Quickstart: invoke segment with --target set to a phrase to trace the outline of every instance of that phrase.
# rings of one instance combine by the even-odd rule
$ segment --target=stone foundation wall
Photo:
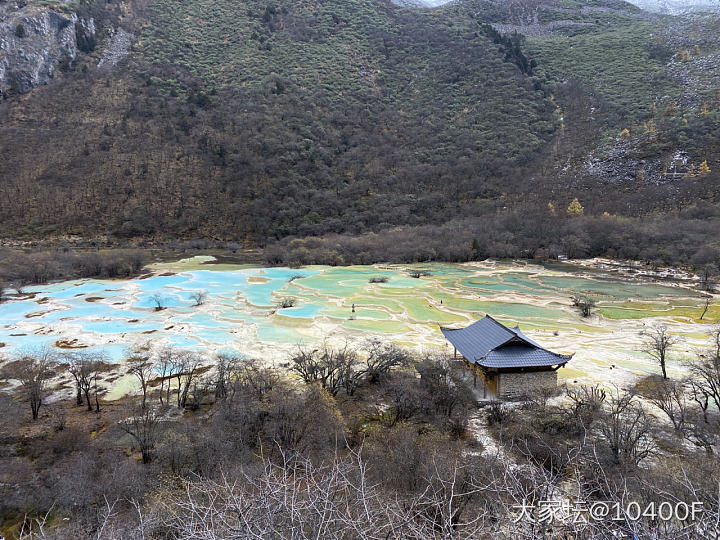
[[[501,399],[517,399],[539,394],[545,391],[552,391],[556,389],[557,385],[557,371],[539,371],[537,372],[511,373],[501,373],[499,376],[497,397]]]

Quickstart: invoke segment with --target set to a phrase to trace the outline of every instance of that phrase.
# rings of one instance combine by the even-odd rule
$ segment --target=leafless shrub
[[[635,466],[652,454],[656,446],[652,436],[652,425],[651,420],[643,407],[632,394],[617,390],[605,400],[604,414],[600,420],[600,430],[616,464]]]
[[[224,353],[220,353],[216,355],[215,372],[215,384],[214,395],[216,401],[227,398],[229,389],[231,385],[241,359],[231,354]]]
[[[494,401],[486,407],[487,413],[486,419],[489,426],[493,426],[498,424],[502,424],[509,418],[511,411],[502,403],[498,401]]]
[[[651,379],[645,381],[644,397],[661,410],[668,418],[677,432],[680,433],[684,432],[689,414],[688,410],[689,406],[685,397],[684,385],[680,382],[663,379]]]
[[[579,429],[585,430],[590,429],[594,422],[598,419],[601,412],[603,404],[607,397],[607,393],[597,385],[590,386],[586,385],[582,385],[578,387],[566,387],[565,393],[570,402],[571,406],[566,409],[570,417],[572,425]]]
[[[119,423],[120,429],[132,437],[134,442],[141,452],[142,456],[142,461],[146,464],[151,462],[153,458],[153,452],[160,436],[161,418],[160,413],[154,409],[150,408],[145,408],[133,412],[130,417]]]
[[[195,306],[200,306],[204,304],[206,302],[207,298],[207,292],[202,290],[200,291],[196,291],[191,294],[191,298],[193,301]]]
[[[295,298],[287,297],[289,298],[284,298],[280,301],[278,303],[278,307],[283,309],[287,308],[291,308],[293,307],[297,304],[297,300]]]
[[[316,460],[327,459],[340,447],[344,446],[344,435],[345,425],[341,414],[333,397],[326,391],[314,385],[306,388],[289,388],[277,387],[265,397],[262,409],[264,413],[261,430],[263,440],[273,442],[267,450],[268,456],[276,457],[279,451],[287,451],[301,454],[306,457]]]
[[[301,347],[291,360],[291,369],[299,375],[306,384],[318,383],[334,397],[344,386],[351,394],[357,386],[360,374],[354,367],[358,362],[357,354],[347,343],[342,349],[334,349],[326,343],[312,351]]]
[[[364,373],[369,383],[377,383],[393,369],[411,365],[411,358],[407,351],[393,344],[384,343],[377,339],[367,341],[363,349],[366,358],[365,362],[366,368]]]
[[[61,403],[49,407],[49,414],[51,419],[53,431],[60,432],[64,430],[66,425],[66,413]]]
[[[461,376],[453,372],[452,367],[447,358],[427,355],[418,362],[415,367],[420,377],[420,387],[428,394],[424,406],[426,412],[441,415],[449,419],[456,414],[462,414],[469,405],[475,402],[470,390],[464,382]]]
[[[181,491],[161,496],[164,527],[176,537],[217,539],[230,537],[303,539],[320,537],[329,538],[383,539],[390,538],[454,538],[461,540],[476,538],[483,532],[484,513],[474,514],[468,511],[468,504],[480,491],[479,487],[463,484],[458,473],[440,477],[436,473],[426,489],[417,496],[395,501],[384,496],[382,491],[370,481],[365,463],[358,453],[351,453],[347,457],[319,465],[284,454],[280,464],[265,459],[258,475],[243,473],[236,481],[225,477],[217,481],[189,481]]]
[[[262,400],[271,392],[276,388],[281,385],[283,378],[280,372],[273,367],[263,366],[252,360],[241,361],[233,379],[233,394],[240,392],[249,394],[258,401]]]
[[[571,300],[572,300],[573,306],[577,309],[581,316],[586,318],[590,316],[594,310],[596,306],[596,301],[590,297],[584,296],[573,296]]]

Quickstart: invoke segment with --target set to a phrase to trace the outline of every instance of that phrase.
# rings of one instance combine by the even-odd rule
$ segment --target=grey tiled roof
[[[507,345],[491,351],[485,357],[475,360],[477,364],[487,367],[495,368],[510,367],[545,367],[557,365],[567,362],[570,358],[556,354],[541,348],[530,347],[525,345]]]
[[[495,368],[508,367],[544,367],[562,364],[568,361],[572,357],[554,353],[545,349],[524,334],[518,327],[508,328],[488,315],[465,328],[459,329],[440,328],[443,334],[457,350],[469,361],[482,366]]]

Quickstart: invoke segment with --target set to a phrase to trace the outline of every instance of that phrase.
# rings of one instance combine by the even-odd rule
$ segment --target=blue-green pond
[[[720,307],[712,304],[700,321],[705,303],[701,293],[678,284],[626,278],[588,266],[489,261],[465,264],[387,265],[338,267],[268,268],[214,264],[212,257],[200,257],[154,266],[152,276],[124,281],[79,280],[27,288],[0,306],[0,353],[9,356],[37,347],[71,346],[103,352],[111,361],[121,363],[132,346],[155,348],[168,345],[202,351],[233,350],[242,355],[271,363],[284,362],[297,345],[323,342],[359,342],[372,336],[430,351],[450,352],[440,332],[439,326],[464,326],[488,313],[506,324],[518,325],[535,339],[555,351],[576,354],[561,376],[575,380],[628,380],[635,374],[654,372],[657,367],[640,353],[642,329],[660,322],[684,338],[671,363],[671,370],[682,370],[682,361],[701,349],[712,324],[720,320]],[[571,306],[570,297],[575,294],[587,294],[598,301],[597,313],[587,319],[581,318]],[[206,303],[196,307],[192,295],[199,290],[207,293]],[[293,307],[281,308],[281,300],[293,299]],[[410,275],[415,271],[423,273],[418,279]],[[164,309],[155,310],[158,299]]]

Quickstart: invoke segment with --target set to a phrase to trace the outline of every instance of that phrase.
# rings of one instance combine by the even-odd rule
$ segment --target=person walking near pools
[[[352,313],[355,313],[355,305],[353,302],[352,307]]]

